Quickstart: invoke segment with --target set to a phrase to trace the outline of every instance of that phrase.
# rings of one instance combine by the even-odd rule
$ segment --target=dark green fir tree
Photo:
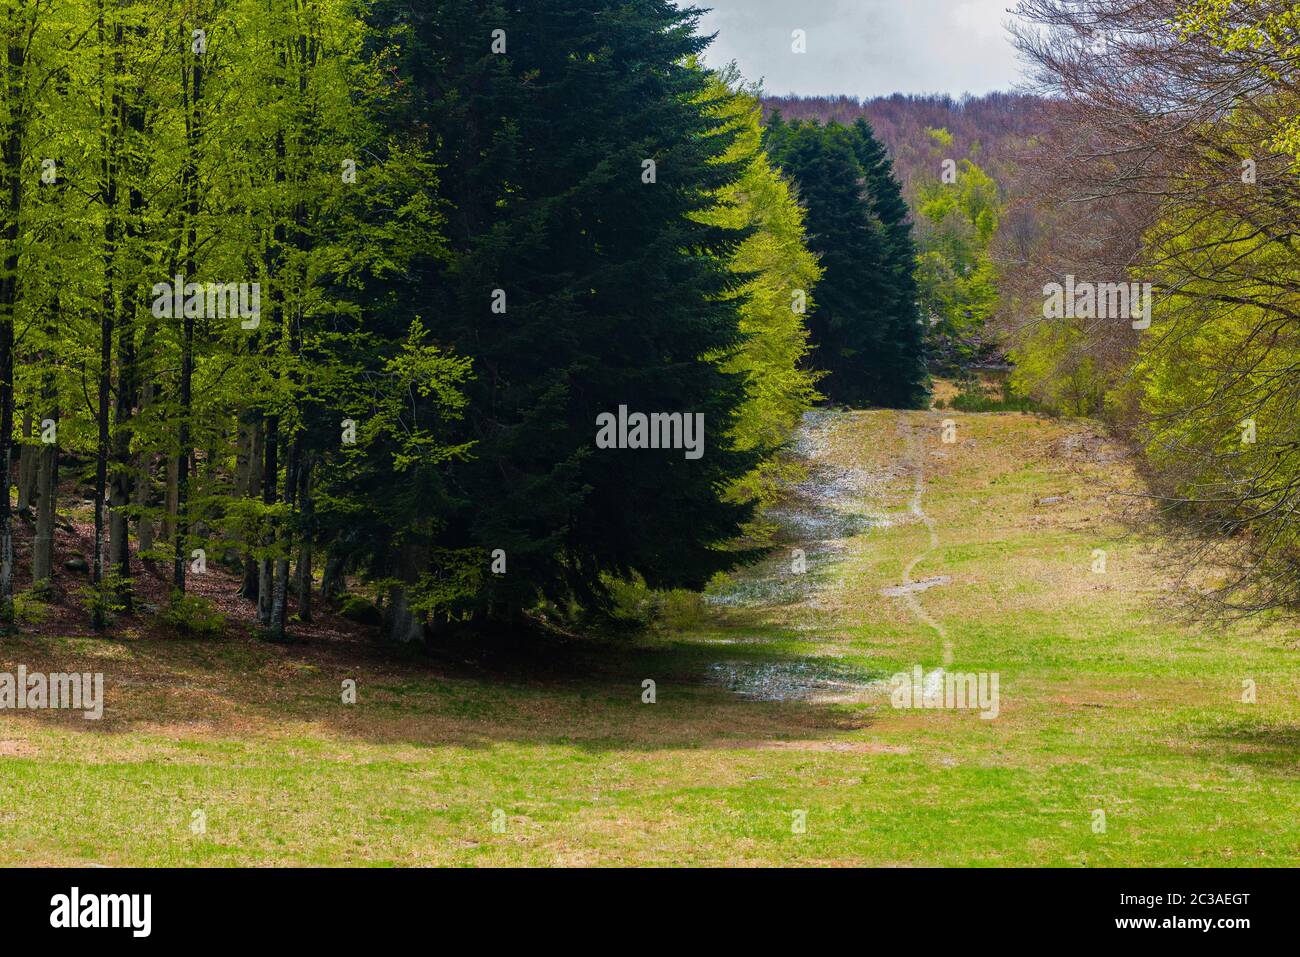
[[[815,362],[830,373],[819,387],[831,400],[852,405],[915,407],[926,398],[926,378],[923,343],[913,275],[915,256],[907,208],[886,153],[865,122],[852,127],[812,122],[787,123],[776,114],[769,120],[765,143],[772,158],[795,184],[808,214],[809,240],[825,272],[818,291],[818,308],[808,324],[816,347]]]
[[[428,4],[380,3],[375,15],[397,34],[411,105],[393,121],[425,129],[438,173],[436,202],[445,210],[450,259],[424,262],[430,326],[441,345],[473,362],[462,438],[474,445],[471,461],[450,463],[450,482],[461,503],[449,514],[444,540],[456,549],[477,548],[485,568],[499,548],[505,573],[490,573],[468,612],[507,619],[539,599],[600,605],[608,576],[639,575],[655,587],[700,586],[735,558],[720,548],[749,516],[749,507],[723,501],[722,491],[755,460],[730,448],[726,435],[744,395],[743,379],[720,368],[741,339],[728,256],[745,235],[693,219],[739,171],[721,160],[736,134],[702,103],[708,77],[686,62],[708,43],[693,28],[699,16],[664,0],[595,0],[578,8],[566,0],[502,4],[441,0]],[[598,416],[669,414],[669,448],[598,447]],[[650,439],[631,431],[618,437],[631,446]]]

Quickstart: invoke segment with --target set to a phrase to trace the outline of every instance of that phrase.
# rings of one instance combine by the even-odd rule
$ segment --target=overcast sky
[[[702,21],[703,32],[719,34],[705,58],[714,67],[735,59],[747,80],[763,79],[766,92],[777,95],[795,93],[807,95],[846,94],[863,97],[893,93],[980,93],[1013,87],[1021,70],[1004,28],[1015,0],[677,0],[679,5],[712,8]],[[794,29],[807,32],[807,54],[797,55],[790,51]]]

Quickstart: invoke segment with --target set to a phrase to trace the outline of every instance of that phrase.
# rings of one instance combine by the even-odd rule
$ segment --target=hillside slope
[[[816,120],[851,125],[857,118],[865,118],[889,151],[897,175],[910,199],[915,179],[939,177],[938,158],[962,159],[974,150],[978,163],[997,180],[1005,192],[1014,194],[1017,178],[1015,166],[1016,153],[1034,137],[1040,135],[1054,108],[1051,102],[1030,94],[995,92],[983,96],[958,98],[945,95],[895,95],[861,100],[851,96],[827,97],[765,96],[762,102],[766,116],[777,110],[787,120]],[[937,158],[935,145],[926,130],[946,129],[953,137],[952,145]]]
[[[1167,573],[1152,542],[1119,521],[1136,481],[1123,454],[1083,423],[1012,414],[872,411],[812,414],[798,443],[810,477],[772,517],[781,544],[770,560],[714,588],[703,603],[677,602],[674,629],[634,642],[567,641],[491,655],[461,646],[434,660],[404,661],[381,649],[323,638],[288,648],[235,637],[210,642],[37,636],[0,642],[0,669],[104,671],[107,705],[99,723],[65,713],[0,711],[0,864],[503,864],[1290,865],[1300,858],[1300,683],[1285,636],[1258,627],[1207,635],[1169,623]],[[999,676],[998,717],[986,720],[976,709],[893,708],[888,678],[914,667]],[[357,681],[357,704],[341,703],[343,680]],[[1242,702],[1245,680],[1255,683],[1257,703]],[[655,704],[643,702],[645,680],[654,680]]]

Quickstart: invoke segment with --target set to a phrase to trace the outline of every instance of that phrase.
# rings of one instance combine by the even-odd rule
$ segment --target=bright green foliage
[[[1251,576],[1235,577],[1222,595],[1232,606],[1251,607],[1261,594],[1294,602],[1300,532],[1293,518],[1300,475],[1300,428],[1293,413],[1300,398],[1300,346],[1291,317],[1300,304],[1293,290],[1300,284],[1300,270],[1288,243],[1260,243],[1254,225],[1234,224],[1222,215],[1180,222],[1160,248],[1174,263],[1180,256],[1214,242],[1221,257],[1235,265],[1235,279],[1227,291],[1216,277],[1187,278],[1170,266],[1155,270],[1156,281],[1166,285],[1179,275],[1181,295],[1166,299],[1155,312],[1151,330],[1144,337],[1131,377],[1115,390],[1116,407],[1138,404],[1144,421],[1139,434],[1159,481],[1171,492],[1186,499],[1184,509],[1224,537],[1224,543],[1249,538],[1256,543]]]
[[[423,193],[432,171],[401,131],[385,133],[375,119],[392,85],[381,51],[366,51],[368,29],[349,0],[322,0],[181,4],[168,0],[70,2],[34,14],[35,4],[10,3],[6,13],[29,18],[22,56],[6,47],[9,71],[23,91],[0,120],[16,139],[6,162],[25,202],[3,213],[17,259],[0,334],[19,326],[17,395],[3,397],[4,414],[57,424],[54,463],[90,455],[97,489],[95,575],[129,605],[134,560],[125,547],[130,522],[141,541],[140,557],[173,564],[176,588],[183,591],[195,548],[214,561],[246,557],[272,634],[284,631],[290,557],[309,576],[312,546],[332,548],[328,530],[312,518],[314,475],[327,502],[341,491],[333,480],[358,453],[372,456],[387,476],[406,466],[413,448],[436,464],[455,452],[430,437],[430,429],[458,414],[466,363],[441,357],[424,325],[390,310],[391,282],[413,254],[440,255],[439,215]],[[257,314],[214,314],[205,287],[217,283],[243,285]],[[361,423],[358,447],[340,441],[340,419],[350,415]],[[424,416],[412,423],[395,411],[398,388]],[[179,275],[190,303],[174,310],[169,286]],[[32,434],[23,455],[49,447]],[[371,494],[355,486],[344,497]]]
[[[804,241],[804,214],[762,151],[756,92],[699,69],[698,15],[665,0],[514,4],[445,0],[417,7],[388,0],[65,0],[2,0],[0,49],[0,433],[20,455],[24,509],[41,480],[88,492],[94,509],[91,601],[97,628],[134,611],[142,561],[168,580],[176,623],[192,612],[193,577],[218,564],[238,572],[269,638],[282,638],[294,614],[308,618],[317,571],[331,596],[360,580],[382,601],[389,635],[412,640],[430,623],[514,615],[539,603],[601,605],[610,578],[639,577],[654,587],[699,586],[746,555],[730,549],[771,479],[774,455],[817,394],[804,311],[821,271]],[[597,416],[620,410],[704,417],[701,448],[597,448]],[[0,625],[28,566],[44,595],[59,576],[13,549],[11,512],[0,507]],[[55,513],[43,517],[49,566]],[[852,135],[836,148],[854,170]],[[878,222],[871,242],[891,241]]]
[[[1098,371],[1096,363],[1086,347],[1086,333],[1077,325],[1061,322],[1031,323],[1011,351],[1015,364],[1009,377],[1014,394],[1031,397],[1041,407],[1067,415],[1088,416],[1101,414],[1106,398],[1106,380]]]
[[[710,77],[706,102],[718,116],[726,119],[737,138],[722,160],[742,167],[741,176],[718,192],[716,207],[698,216],[701,221],[726,228],[752,230],[731,256],[730,267],[740,282],[726,294],[739,303],[740,330],[747,336],[742,346],[724,359],[723,370],[746,376],[747,395],[735,418],[733,434],[737,448],[767,452],[783,444],[803,415],[819,397],[815,384],[820,375],[809,368],[809,346],[805,315],[816,311],[812,291],[822,273],[806,244],[803,209],[795,201],[790,186],[772,166],[762,148],[761,109],[758,90],[744,87],[733,69]],[[768,461],[740,484],[751,493],[769,487],[774,477]]]
[[[990,255],[990,245],[998,227],[1001,205],[995,181],[969,157],[954,165],[955,182],[945,182],[941,173],[917,183],[918,256],[916,269],[922,314],[928,324],[937,354],[945,364],[959,366],[975,357],[979,349],[981,328],[998,305],[997,272]],[[951,138],[944,130],[931,130],[931,136],[938,150],[951,143]],[[941,158],[935,151],[936,165]]]
[[[1300,55],[1300,9],[1294,5],[1270,0],[1190,0],[1175,20],[1184,35],[1201,34],[1230,54],[1245,54],[1253,68],[1266,80],[1290,90],[1294,101],[1296,57]],[[1300,173],[1300,108],[1292,108],[1290,117],[1278,126],[1270,146],[1280,152],[1296,156],[1296,170]]]

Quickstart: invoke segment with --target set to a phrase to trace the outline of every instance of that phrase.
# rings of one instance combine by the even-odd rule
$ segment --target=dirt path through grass
[[[909,506],[910,513],[923,523],[928,534],[927,546],[909,561],[903,572],[902,596],[916,618],[935,631],[942,643],[942,663],[945,668],[951,665],[953,656],[952,645],[945,628],[927,614],[916,596],[918,589],[913,577],[913,570],[939,547],[939,540],[934,522],[922,507],[925,491],[925,465],[921,439],[917,431],[917,426],[909,424],[904,420],[900,425],[900,431],[906,434],[911,469],[914,476],[914,490]],[[924,584],[944,584],[943,579],[932,579]]]

